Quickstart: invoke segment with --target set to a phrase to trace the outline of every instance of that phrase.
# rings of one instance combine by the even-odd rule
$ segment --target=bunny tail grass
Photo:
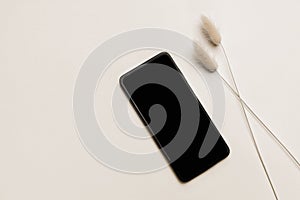
[[[203,34],[204,34],[213,45],[218,46],[221,42],[221,36],[218,30],[214,24],[209,18],[204,15],[202,15],[201,18],[202,22],[202,26],[201,26]]]
[[[218,67],[217,63],[214,58],[213,58],[208,54],[206,50],[205,51],[198,42],[194,42],[195,55],[195,59],[202,64],[204,68],[211,72],[215,72]]]

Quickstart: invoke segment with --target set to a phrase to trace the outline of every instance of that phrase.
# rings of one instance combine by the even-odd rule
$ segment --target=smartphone
[[[210,168],[228,156],[230,151],[227,145],[200,102],[170,55],[166,52],[162,52],[121,76],[119,80],[122,88],[143,123],[149,131],[156,144],[161,151],[179,180],[184,183],[189,181]],[[203,145],[209,148],[209,152],[204,155],[199,155],[200,150]],[[204,139],[209,137],[213,139]]]

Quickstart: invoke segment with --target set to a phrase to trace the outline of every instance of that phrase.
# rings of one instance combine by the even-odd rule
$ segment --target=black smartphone
[[[162,52],[130,71],[120,77],[120,84],[143,123],[148,129],[152,137],[176,175],[181,182],[187,182],[210,168],[217,163],[228,156],[230,151],[227,145],[205,110],[201,104],[172,58],[167,52]],[[206,147],[206,153],[201,153],[201,147]]]

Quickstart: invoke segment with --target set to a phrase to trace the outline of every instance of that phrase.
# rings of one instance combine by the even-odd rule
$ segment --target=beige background
[[[91,157],[82,146],[76,132],[72,109],[72,96],[74,84],[82,63],[97,45],[118,33],[142,27],[157,27],[171,29],[194,38],[200,14],[205,13],[212,17],[220,27],[224,44],[231,62],[242,96],[287,146],[296,157],[300,161],[299,128],[300,93],[298,76],[300,72],[299,54],[300,50],[299,1],[236,1],[195,0],[181,1],[82,1],[33,1],[1,1],[0,2],[0,119],[0,200],[21,199],[167,199],[274,199],[250,138],[239,104],[229,91],[226,91],[226,117],[221,132],[231,148],[230,157],[184,186],[179,183],[169,168],[152,174],[136,175],[120,173],[103,166]],[[280,199],[299,199],[300,176],[299,171],[261,127],[251,121],[262,153],[276,190]],[[201,80],[193,75],[193,71],[182,62],[182,68],[195,92],[204,103],[210,113],[209,97],[201,91]],[[114,66],[129,66],[115,73],[121,74],[136,64],[155,54],[150,50],[132,55],[117,62]],[[119,142],[117,135],[115,141],[127,148],[131,141]],[[221,73],[228,78],[227,70],[220,68]],[[136,142],[137,148],[142,147]]]

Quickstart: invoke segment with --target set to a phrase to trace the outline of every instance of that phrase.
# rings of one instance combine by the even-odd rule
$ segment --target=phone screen
[[[165,157],[174,172],[180,181],[187,182],[210,168],[229,155],[229,148],[210,118],[198,99],[191,89],[183,75],[169,54],[164,51],[130,71],[120,77],[120,85],[145,126],[146,126],[155,142]]]

